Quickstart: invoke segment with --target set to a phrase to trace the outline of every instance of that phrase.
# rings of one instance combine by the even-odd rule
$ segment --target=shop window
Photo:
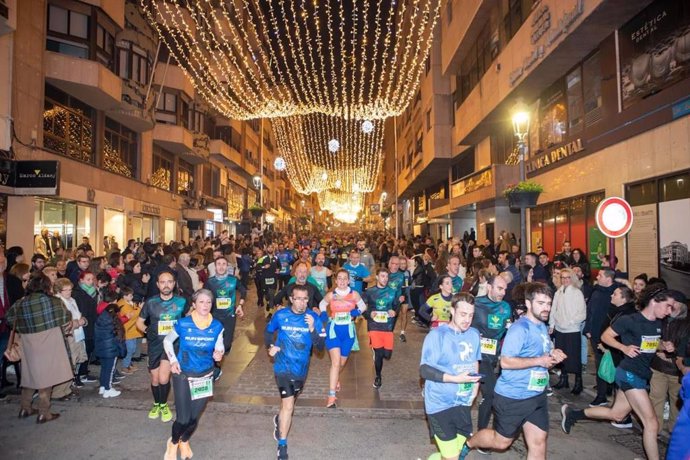
[[[556,253],[555,230],[556,226],[555,224],[556,216],[554,204],[548,204],[541,207],[543,219],[543,249],[552,256]],[[560,248],[558,248],[559,252]]]
[[[582,196],[572,199],[570,202],[569,215],[570,235],[571,247],[581,249],[586,256],[587,240],[586,217],[586,197]]]
[[[96,227],[96,208],[76,203],[45,198],[36,198],[34,202],[34,235],[40,234],[41,230],[45,228],[55,237],[59,238],[66,249],[73,249],[80,245],[84,236],[90,238],[92,246],[97,249],[94,239]]]
[[[564,242],[570,240],[570,234],[568,210],[570,205],[570,200],[557,202],[556,208],[557,212],[555,217],[556,231],[555,248],[559,250],[562,248]]]
[[[93,139],[95,110],[82,102],[46,83],[43,118],[44,146],[47,149],[73,159],[90,163],[94,163],[94,144]]]
[[[659,189],[660,201],[670,201],[690,198],[690,173],[687,173],[662,179],[659,184]]]
[[[103,168],[121,175],[133,178],[137,178],[138,152],[138,137],[137,133],[118,123],[107,117],[106,116],[104,135],[105,136],[103,160]]]
[[[532,251],[537,251],[541,247],[543,250],[543,233],[542,210],[537,208],[536,208],[531,210],[530,211],[530,222],[531,244]]]
[[[658,198],[656,181],[650,181],[646,182],[627,186],[627,199],[631,206],[639,206],[658,202]]]
[[[178,194],[191,197],[193,195],[194,173],[194,166],[191,164],[179,158],[177,174],[177,182],[176,186]]]
[[[174,158],[172,154],[155,145],[154,144],[153,155],[153,160],[152,169],[153,171],[150,182],[154,186],[171,192],[171,182],[173,166],[173,160]]]

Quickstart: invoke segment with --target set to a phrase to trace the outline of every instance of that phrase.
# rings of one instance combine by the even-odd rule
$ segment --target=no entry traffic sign
[[[631,229],[633,222],[633,213],[630,204],[622,198],[618,197],[610,197],[603,200],[598,206],[596,212],[596,223],[600,231],[606,236],[610,238],[619,238],[625,236]]]

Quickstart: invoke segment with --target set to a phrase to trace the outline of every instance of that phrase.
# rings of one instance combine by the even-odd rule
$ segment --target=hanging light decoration
[[[348,214],[356,214],[362,211],[364,206],[364,198],[362,194],[356,194],[330,189],[318,193],[319,206],[320,208],[329,212],[337,219],[339,215]]]
[[[330,139],[328,143],[328,150],[332,153],[336,153],[340,148],[340,142],[336,139]]]
[[[379,129],[368,134],[362,133],[361,122],[333,117],[323,114],[307,115],[273,119],[272,125],[278,153],[286,160],[286,170],[288,178],[298,193],[309,194],[329,189],[339,189],[345,192],[371,192],[375,189],[377,177],[381,169],[383,158],[383,130]],[[337,155],[332,155],[329,142],[338,139],[339,150]]]
[[[440,9],[440,0],[386,0],[374,1],[336,0],[293,1],[277,0],[245,0],[239,1],[189,0],[182,2],[140,0],[145,14],[175,61],[191,80],[198,94],[224,116],[235,119],[269,118],[321,113],[346,119],[376,120],[401,114],[417,92]]]
[[[374,129],[374,124],[369,120],[365,120],[362,124],[362,132],[366,134],[367,134],[371,133]]]

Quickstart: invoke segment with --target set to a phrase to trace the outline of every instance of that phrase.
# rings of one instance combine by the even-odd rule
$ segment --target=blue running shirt
[[[281,350],[274,356],[274,371],[276,375],[285,376],[297,380],[304,380],[307,374],[310,360],[312,345],[319,346],[315,339],[322,344],[325,337],[325,332],[319,316],[309,309],[303,314],[295,314],[289,306],[277,311],[266,327],[266,334],[272,336],[277,331],[277,338],[274,343]],[[305,318],[309,314],[314,320],[314,332],[310,333]]]

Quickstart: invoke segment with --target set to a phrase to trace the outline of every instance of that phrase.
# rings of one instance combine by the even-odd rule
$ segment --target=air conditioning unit
[[[17,0],[0,0],[0,35],[4,35],[16,31],[16,8]]]

